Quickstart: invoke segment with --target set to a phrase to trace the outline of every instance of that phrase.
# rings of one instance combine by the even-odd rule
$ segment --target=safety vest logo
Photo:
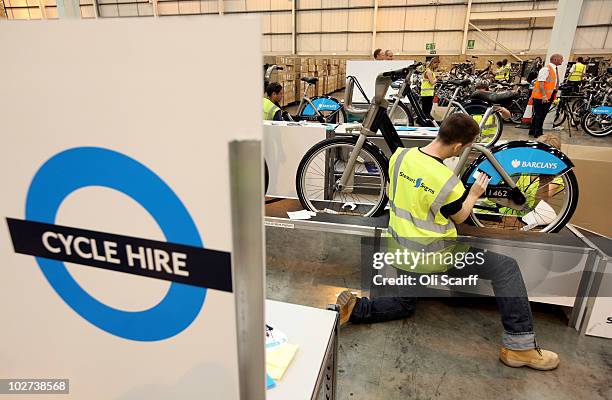
[[[410,177],[401,171],[400,170],[399,176],[405,179],[414,184],[413,188],[421,188],[422,190],[431,194],[435,194],[435,191],[424,183],[422,178],[417,178],[417,179]]]
[[[25,219],[6,218],[15,253],[33,256],[47,281],[64,302],[85,320],[102,330],[119,337],[137,341],[154,341],[166,339],[179,334],[191,324],[202,310],[208,289],[232,292],[231,253],[205,249],[194,221],[182,201],[160,177],[144,165],[122,153],[98,147],[80,147],[66,150],[54,155],[42,165],[33,178],[27,193],[25,208]],[[56,216],[64,199],[77,190],[93,186],[109,188],[123,193],[141,205],[155,221],[165,236],[166,241],[158,241],[55,224]],[[113,271],[170,281],[170,286],[164,298],[157,305],[142,311],[125,311],[105,304],[88,293],[67,270],[65,262]]]
[[[532,161],[521,161],[517,159],[513,159],[511,163],[514,168],[520,168],[518,167],[527,168],[550,169],[557,169],[558,166],[557,163],[544,162]]]

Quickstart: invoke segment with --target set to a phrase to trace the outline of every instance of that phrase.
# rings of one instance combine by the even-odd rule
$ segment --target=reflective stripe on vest
[[[573,66],[575,67],[573,72],[569,74],[568,81],[581,81],[586,66],[581,63],[577,63]]]
[[[275,115],[277,111],[280,111],[280,108],[274,104],[271,100],[265,97],[263,99],[263,120],[273,120]]]
[[[547,99],[551,98],[555,89],[556,81],[556,74],[554,69],[550,65],[546,65],[549,70],[549,74],[544,82],[536,80],[533,91],[533,98],[538,99],[542,99],[542,90]]]
[[[404,158],[412,151],[415,157],[420,155],[418,147],[412,149],[401,149],[399,154],[395,160],[391,173],[392,185],[392,195],[390,199],[391,216],[389,224],[389,233],[402,245],[402,241],[397,237],[429,237],[434,238],[441,237],[456,237],[455,225],[449,219],[443,218],[444,223],[436,222],[436,217],[447,199],[460,182],[458,178],[448,169],[449,176],[441,187],[437,183],[435,188],[438,192],[436,196],[429,206],[425,220],[419,217],[409,210],[399,206],[397,199],[398,194],[397,190],[398,182],[401,176],[400,173]],[[417,189],[422,182],[415,180]],[[442,163],[439,168],[446,168]],[[399,234],[398,230],[402,231],[403,235]],[[418,230],[413,229],[413,227],[418,228]],[[405,234],[410,231],[410,235]],[[425,158],[430,156],[423,155]],[[426,197],[422,200],[427,201]],[[400,227],[404,229],[397,229]]]
[[[420,96],[429,97],[434,95],[434,86],[429,80],[425,78],[425,74],[423,74],[423,79],[422,77]],[[431,74],[433,79],[435,80],[436,76],[435,72],[432,71],[428,69],[427,68],[426,73],[428,70]]]

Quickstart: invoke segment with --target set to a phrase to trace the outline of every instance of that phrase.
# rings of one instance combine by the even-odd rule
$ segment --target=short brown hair
[[[466,114],[460,113],[454,113],[447,117],[442,124],[439,130],[437,137],[443,143],[448,145],[457,143],[466,144],[471,142],[480,134],[480,127],[472,117]]]
[[[374,49],[373,55],[376,60],[378,56],[382,51],[382,49],[378,48],[375,51]]]

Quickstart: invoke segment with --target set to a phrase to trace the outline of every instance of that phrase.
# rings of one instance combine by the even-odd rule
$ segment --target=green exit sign
[[[435,43],[426,43],[426,50],[435,50]]]
[[[467,43],[467,49],[474,49],[475,44],[475,40],[468,40]]]

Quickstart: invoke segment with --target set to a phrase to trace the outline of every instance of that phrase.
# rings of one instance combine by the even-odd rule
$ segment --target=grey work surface
[[[299,348],[293,360],[282,379],[278,381],[276,387],[267,390],[265,399],[272,400],[278,399],[287,400],[310,400],[312,396],[323,361],[328,344],[332,336],[336,317],[336,313],[331,311],[275,301],[266,300],[266,322],[285,333],[289,343],[299,346]]]
[[[567,319],[559,307],[532,303],[537,339],[542,347],[560,353],[561,365],[556,371],[546,372],[509,368],[499,362],[498,355],[502,329],[494,298],[444,299],[419,299],[415,316],[407,319],[377,324],[348,325],[340,330],[338,376],[338,400],[402,400],[406,399],[483,400],[573,400],[577,399],[604,400],[612,399],[612,388],[609,382],[612,375],[612,340],[582,336],[567,325]],[[343,289],[358,290],[360,283],[360,236],[294,229],[266,228],[267,242],[267,298],[321,308],[335,301],[337,294]]]

